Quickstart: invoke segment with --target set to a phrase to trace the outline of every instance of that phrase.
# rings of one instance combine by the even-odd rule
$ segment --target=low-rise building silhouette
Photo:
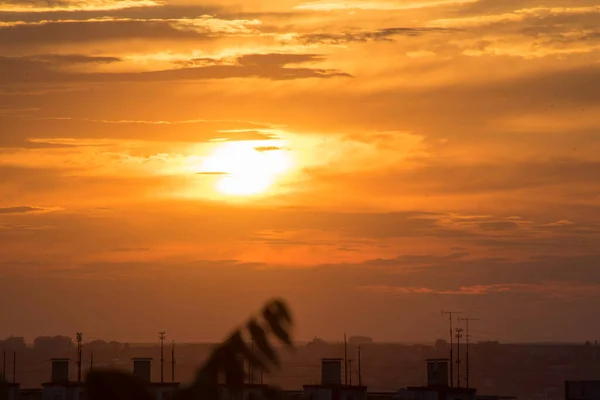
[[[342,380],[342,364],[343,360],[340,358],[324,358],[321,363],[321,383],[316,385],[303,385],[304,398],[308,400],[367,400],[367,386],[356,386],[345,384]]]
[[[583,381],[565,381],[565,400],[600,400],[600,380],[587,380]]]

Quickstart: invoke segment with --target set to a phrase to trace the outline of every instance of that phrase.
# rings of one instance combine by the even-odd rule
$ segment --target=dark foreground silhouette
[[[290,331],[293,325],[293,320],[288,306],[282,300],[272,300],[264,306],[259,316],[250,318],[244,325],[236,330],[224,341],[214,349],[205,364],[198,370],[192,383],[177,390],[173,395],[173,400],[188,400],[197,399],[218,400],[220,378],[229,383],[243,383],[246,376],[244,365],[248,365],[253,369],[268,372],[280,366],[280,358],[273,344],[273,339],[277,339],[291,350],[293,346]],[[106,369],[97,369],[89,371],[84,382],[88,400],[153,400],[144,383],[130,373]],[[266,394],[270,400],[279,398],[280,391],[274,387],[268,387]],[[0,400],[4,400],[7,396],[4,386],[4,382],[0,382]]]

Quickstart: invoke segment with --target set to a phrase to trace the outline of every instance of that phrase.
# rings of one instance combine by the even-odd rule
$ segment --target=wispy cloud
[[[88,83],[105,82],[149,82],[242,78],[264,78],[274,80],[286,80],[320,78],[353,77],[349,74],[336,69],[314,68],[295,64],[303,64],[325,60],[323,56],[311,54],[274,54],[247,54],[236,57],[235,65],[218,65],[164,69],[136,72],[95,73],[63,71],[59,71],[49,67],[47,62],[26,58],[0,58],[0,71],[5,72],[0,78],[8,83],[27,83],[58,82],[69,83],[84,82]],[[28,73],[17,73],[26,69]]]
[[[75,24],[79,25],[84,24],[119,23],[143,23],[150,24],[163,23],[168,24],[177,30],[209,34],[235,35],[248,34],[258,34],[257,27],[263,23],[259,20],[244,20],[236,19],[230,20],[217,18],[209,15],[204,15],[199,17],[181,18],[144,18],[108,17],[81,19],[56,19],[52,20],[48,19],[39,21],[0,21],[0,28],[11,28],[66,24]]]
[[[0,207],[0,214],[16,214],[39,213],[44,213],[48,212],[57,211],[61,208],[48,208],[33,206],[11,206],[9,207]]]
[[[474,16],[435,20],[430,23],[433,25],[447,27],[470,27],[483,26],[497,23],[518,22],[533,18],[544,18],[565,15],[580,15],[600,13],[600,6],[589,6],[587,7],[539,7],[518,9],[507,13]]]
[[[156,7],[165,4],[161,1],[149,0],[60,0],[51,2],[37,1],[9,1],[0,2],[0,12],[45,12],[68,11],[107,11],[143,7]]]
[[[435,7],[454,4],[459,4],[474,3],[479,0],[442,0],[420,1],[405,2],[393,1],[377,1],[363,0],[337,1],[323,0],[304,3],[295,7],[296,9],[305,10],[323,11],[346,10],[401,10],[416,9],[430,7]]]
[[[418,36],[429,33],[436,33],[454,31],[445,28],[433,27],[396,27],[370,31],[362,31],[339,33],[319,33],[300,35],[298,38],[299,41],[306,44],[345,44],[353,42],[362,42],[388,40],[395,36]]]
[[[590,284],[579,282],[567,282],[560,281],[556,282],[528,283],[493,284],[489,285],[481,285],[463,286],[456,289],[439,289],[428,287],[413,287],[377,285],[360,287],[361,290],[370,292],[403,295],[419,294],[423,295],[474,296],[481,296],[502,293],[515,293],[536,295],[548,298],[568,300],[580,298],[600,298],[600,284]]]

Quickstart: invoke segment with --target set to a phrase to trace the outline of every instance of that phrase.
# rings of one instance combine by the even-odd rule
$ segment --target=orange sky
[[[343,333],[371,335],[378,340],[432,340],[447,334],[441,308],[460,310],[481,320],[472,335],[477,340],[592,340],[599,327],[595,314],[600,302],[600,8],[596,0],[278,0],[174,1],[142,0],[0,1],[0,322],[0,336],[85,332],[87,339],[153,340],[160,329],[176,340],[216,340],[272,296],[288,298],[298,319],[297,338],[340,338]]]

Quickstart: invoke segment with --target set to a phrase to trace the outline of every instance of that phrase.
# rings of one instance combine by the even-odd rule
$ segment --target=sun
[[[207,157],[202,161],[200,173],[217,174],[224,174],[217,182],[216,189],[222,194],[234,196],[250,196],[265,193],[276,182],[279,177],[291,168],[291,158],[288,152],[279,147],[271,146],[263,146],[255,141],[226,142],[218,147]]]

